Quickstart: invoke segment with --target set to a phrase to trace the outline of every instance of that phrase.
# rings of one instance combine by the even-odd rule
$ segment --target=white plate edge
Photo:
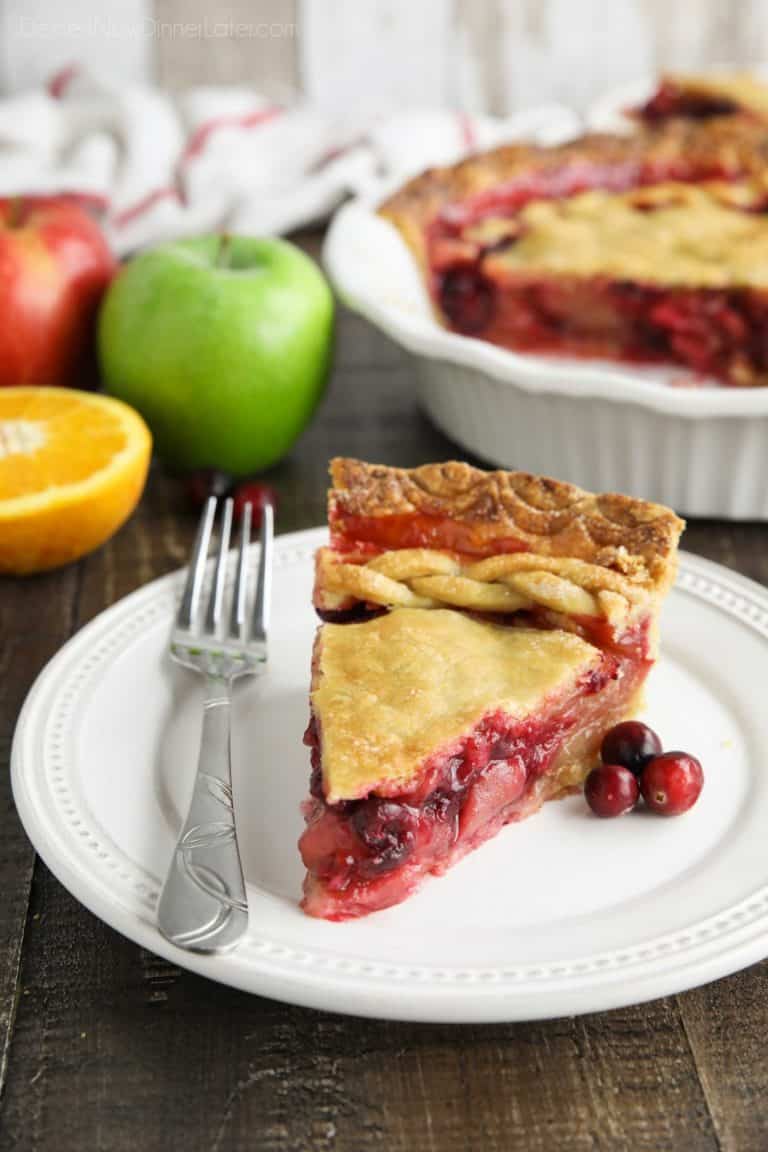
[[[44,862],[71,893],[91,911],[123,935],[176,964],[253,993],[254,975],[258,975],[259,993],[306,1006],[384,1018],[450,1022],[521,1020],[608,1009],[628,1003],[622,991],[628,975],[626,967],[618,970],[613,980],[604,972],[599,983],[589,983],[578,988],[551,980],[538,989],[524,983],[506,984],[482,977],[455,983],[422,983],[415,989],[399,982],[395,988],[387,977],[352,979],[349,972],[331,970],[282,973],[249,948],[247,963],[238,963],[237,953],[212,959],[190,955],[167,944],[151,923],[135,915],[128,926],[121,908],[110,905],[90,879],[48,850],[46,825],[39,821],[25,788],[22,745],[29,720],[48,682],[65,662],[64,657],[86,641],[107,614],[130,612],[143,598],[181,578],[175,571],[145,585],[102,612],[74,635],[39,674],[22,707],[12,745],[11,774],[14,798],[25,829]],[[694,966],[695,978],[685,980],[685,988],[722,977],[764,957],[768,951],[768,925],[725,950],[693,960],[683,951],[662,970],[643,976],[632,975],[634,1003],[680,991],[680,978]],[[681,553],[682,567],[687,571],[716,578],[719,584],[730,584],[733,591],[767,601],[768,592],[756,582],[701,557]],[[298,545],[302,552],[315,546],[326,530],[319,528],[279,537],[282,552]]]

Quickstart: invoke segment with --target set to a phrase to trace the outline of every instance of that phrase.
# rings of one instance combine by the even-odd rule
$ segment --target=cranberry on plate
[[[639,797],[639,789],[637,779],[630,769],[620,764],[604,764],[590,771],[585,783],[585,797],[592,811],[599,817],[606,818],[618,816],[630,811],[635,805]]]
[[[696,802],[702,790],[704,779],[701,763],[694,757],[681,751],[671,751],[654,757],[645,765],[640,778],[640,787],[647,806],[656,813],[666,816],[676,816],[689,810]]]
[[[650,727],[640,721],[626,721],[616,725],[605,734],[601,748],[601,758],[605,764],[621,764],[638,776],[648,761],[662,752],[662,745],[659,737]]]

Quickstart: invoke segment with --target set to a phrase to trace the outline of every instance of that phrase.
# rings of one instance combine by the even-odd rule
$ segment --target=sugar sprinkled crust
[[[416,514],[473,524],[489,541],[488,555],[493,555],[492,540],[511,537],[518,539],[526,553],[578,561],[619,574],[661,596],[675,577],[677,543],[685,523],[667,507],[619,494],[592,494],[568,483],[522,472],[506,471],[485,472],[460,461],[403,469],[374,465],[347,458],[337,458],[330,464],[333,487],[329,495],[330,522],[345,516],[382,517],[391,515]]]
[[[735,286],[768,289],[768,221],[764,215],[765,189],[744,182],[703,184],[661,184],[618,194],[596,189],[562,200],[541,200],[525,206],[517,217],[521,231],[516,242],[491,255],[483,263],[485,273],[503,280],[538,274],[632,280],[643,284],[722,289]]]

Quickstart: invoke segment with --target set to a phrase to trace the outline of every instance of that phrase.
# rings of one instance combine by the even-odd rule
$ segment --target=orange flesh
[[[28,428],[33,435],[41,437],[39,447],[28,452],[0,452],[0,500],[31,495],[82,481],[104,468],[126,446],[126,433],[110,411],[82,405],[78,395],[68,396],[65,390],[60,390],[54,401],[42,390],[25,389],[23,395],[7,390],[0,404],[0,447],[4,441],[4,428],[9,436],[16,430]]]

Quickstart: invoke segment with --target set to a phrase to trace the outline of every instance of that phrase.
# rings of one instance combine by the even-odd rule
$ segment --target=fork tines
[[[176,623],[178,629],[194,634],[219,635],[222,623],[234,506],[231,498],[225,499],[219,535],[211,589],[204,617],[201,608],[207,561],[217,510],[218,498],[210,496],[201,515]],[[248,579],[247,553],[250,542],[253,514],[251,502],[244,505],[240,528],[239,546],[229,620],[229,638],[236,641],[266,643],[270,601],[273,530],[273,508],[268,504],[263,510],[260,537],[260,555],[250,634],[246,634]]]

